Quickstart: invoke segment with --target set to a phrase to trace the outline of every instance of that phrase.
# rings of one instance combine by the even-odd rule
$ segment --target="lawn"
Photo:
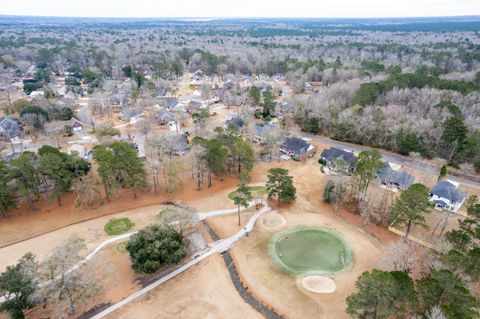
[[[265,186],[248,186],[248,188],[252,194],[253,197],[259,197],[265,195],[267,192],[267,190]],[[228,197],[229,199],[234,200],[235,197],[237,193],[238,192],[234,191],[230,193],[229,192]]]
[[[127,218],[113,218],[106,224],[104,228],[105,232],[109,235],[119,235],[125,233],[129,230],[134,226],[134,223]]]

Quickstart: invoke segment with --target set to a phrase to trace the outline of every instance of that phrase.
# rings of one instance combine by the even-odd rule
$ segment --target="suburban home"
[[[169,97],[160,99],[158,103],[159,105],[168,109],[174,109],[179,105],[183,107],[183,105],[179,102],[177,98],[173,97]]]
[[[429,201],[434,203],[434,209],[441,211],[446,210],[455,213],[460,209],[468,193],[457,188],[458,184],[451,181],[445,180],[441,180],[431,189],[430,194]]]
[[[184,133],[180,135],[172,135],[172,151],[173,155],[180,156],[185,154],[189,151],[190,147],[189,146],[189,142],[187,137]]]
[[[157,120],[160,125],[165,125],[169,123],[170,122],[175,121],[175,114],[169,111],[161,110],[163,111],[159,111],[156,115]]]
[[[0,140],[9,142],[10,140],[15,138],[20,137],[23,135],[23,131],[21,123],[18,120],[8,116],[4,116],[6,117],[0,117]]]
[[[85,146],[78,144],[73,144],[69,146],[68,150],[68,154],[72,154],[71,155],[75,153],[79,155],[80,157],[84,159],[88,159],[89,154],[85,147]]]
[[[402,191],[406,189],[414,183],[415,177],[411,175],[404,171],[401,172],[393,169],[391,165],[387,163],[386,166],[376,173],[379,181],[379,182],[387,187],[387,189],[396,190],[402,190]]]
[[[312,157],[314,153],[315,149],[310,143],[303,139],[294,137],[290,137],[292,138],[287,138],[279,150],[282,153],[296,160],[304,160],[308,157]]]
[[[188,103],[186,110],[187,108],[187,112],[190,114],[198,113],[198,112],[200,109],[205,107],[203,103],[198,101],[192,100]]]
[[[110,97],[110,104],[113,106],[118,106],[123,107],[127,105],[128,103],[128,101],[127,94],[120,92],[119,92],[112,94]]]
[[[264,82],[258,82],[260,83],[256,83],[255,86],[256,87],[262,92],[271,92],[273,88],[272,89],[272,85],[269,84]]]
[[[71,128],[73,132],[82,132],[84,128],[84,124],[74,118],[71,119],[66,121],[54,121],[46,123],[45,123],[44,127],[44,131],[46,135],[54,135],[63,134],[66,130],[67,126]]]
[[[254,142],[261,144],[265,143],[268,133],[272,131],[276,126],[273,124],[268,123],[270,124],[255,124],[254,128]]]
[[[240,129],[241,128],[245,125],[245,124],[244,120],[239,117],[233,117],[225,122],[225,127],[227,128],[231,126],[234,126]]]
[[[320,158],[330,170],[335,171],[333,172],[337,171],[342,168],[339,168],[336,164],[340,161],[344,161],[345,163],[344,173],[351,173],[355,168],[355,164],[356,160],[355,155],[353,152],[333,147],[330,148],[325,150],[321,153]]]
[[[125,122],[129,122],[131,124],[137,123],[143,116],[144,114],[143,110],[139,108],[123,108],[120,114],[121,119]]]

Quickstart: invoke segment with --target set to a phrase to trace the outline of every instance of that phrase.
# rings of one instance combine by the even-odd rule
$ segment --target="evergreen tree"
[[[426,228],[427,226],[425,220],[424,215],[428,210],[430,205],[428,200],[429,194],[429,190],[423,185],[418,183],[410,186],[407,190],[403,191],[399,197],[396,200],[394,204],[391,208],[391,214],[390,218],[393,225],[406,225],[405,237],[408,237],[409,234],[413,225],[418,225]]]
[[[268,194],[268,199],[271,200],[276,196],[277,198],[277,206],[279,207],[281,201],[287,203],[295,200],[296,196],[296,189],[293,184],[293,177],[288,175],[288,170],[281,168],[273,168],[268,170],[268,179],[266,185],[267,190]]]

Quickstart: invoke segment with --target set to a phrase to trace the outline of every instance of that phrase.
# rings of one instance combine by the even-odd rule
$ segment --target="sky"
[[[480,15],[480,0],[318,0],[177,0],[0,0],[0,15],[64,16],[73,17],[213,17],[306,17],[331,18],[340,17],[357,18],[380,17],[418,17],[443,16]]]

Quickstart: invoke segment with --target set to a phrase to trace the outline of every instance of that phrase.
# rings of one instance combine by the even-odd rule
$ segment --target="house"
[[[454,213],[458,212],[464,201],[468,193],[457,188],[458,184],[454,182],[447,180],[440,181],[431,189],[429,199],[430,202],[434,203],[434,209],[441,211],[446,210]]]
[[[127,105],[128,103],[128,101],[127,94],[121,92],[117,92],[117,93],[112,94],[110,98],[110,104],[113,106],[118,106],[123,107]]]
[[[53,135],[63,134],[66,131],[67,127],[71,128],[73,132],[82,132],[84,128],[84,124],[74,118],[71,119],[66,121],[53,121],[45,124],[44,127],[45,134],[50,136]]]
[[[234,126],[240,129],[241,128],[245,125],[245,124],[244,120],[239,117],[233,117],[225,122],[225,127],[227,128],[231,126]]]
[[[376,173],[379,181],[379,182],[387,187],[387,189],[396,190],[402,190],[402,191],[406,189],[414,183],[415,177],[411,175],[404,171],[401,172],[393,169],[391,165],[387,163],[386,166]]]
[[[296,160],[304,160],[308,157],[312,157],[314,153],[314,147],[310,143],[303,139],[294,137],[290,137],[292,138],[287,138],[279,150],[281,152],[286,155],[291,157]]]
[[[85,146],[78,144],[72,144],[68,149],[68,154],[72,155],[73,154],[75,153],[84,159],[88,159],[89,154],[85,147]]]
[[[178,105],[183,106],[178,100],[177,98],[173,97],[167,97],[169,98],[164,98],[159,100],[159,105],[164,107],[168,109],[175,109]]]
[[[344,161],[346,163],[346,167],[344,168],[345,172],[343,173],[350,173],[354,171],[356,159],[353,152],[348,151],[333,147],[330,148],[325,150],[321,153],[320,158],[325,164],[331,170],[335,171],[339,169],[336,164],[340,161]]]
[[[3,141],[7,141],[7,142],[14,138],[21,137],[23,134],[21,123],[17,120],[11,117],[7,116],[3,117],[0,117],[0,140]]]
[[[161,110],[163,111],[159,111],[156,115],[156,117],[160,125],[165,125],[169,123],[170,122],[175,121],[175,114],[169,111]]]
[[[129,122],[131,124],[137,123],[143,116],[144,114],[143,110],[139,108],[123,108],[120,114],[120,118],[125,122]]]
[[[198,101],[192,100],[188,103],[188,104],[186,109],[189,114],[193,114],[198,112],[200,109],[205,107],[203,103]]]
[[[185,154],[189,151],[190,147],[189,146],[189,142],[187,137],[184,133],[180,135],[173,135],[171,136],[172,140],[172,154],[177,156],[181,156]]]
[[[256,87],[262,92],[271,92],[273,88],[272,87],[270,84],[263,82],[258,82],[260,83],[256,83],[255,86]]]
[[[277,127],[273,124],[268,123],[270,124],[255,124],[254,129],[253,127],[254,133],[254,142],[261,144],[265,143],[267,137],[269,133],[270,132]]]

